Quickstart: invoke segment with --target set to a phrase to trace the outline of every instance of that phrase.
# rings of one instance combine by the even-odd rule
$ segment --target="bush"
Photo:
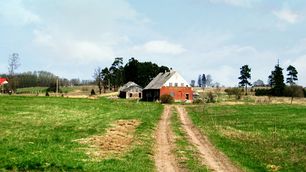
[[[194,100],[193,103],[194,104],[202,104],[203,102],[204,101],[200,98],[198,98]]]
[[[304,90],[304,97],[306,97],[306,88],[304,88],[303,92]]]
[[[206,99],[207,99],[207,103],[215,103],[215,96],[212,92],[208,92]]]
[[[255,89],[255,96],[271,96],[272,94],[271,89]]]
[[[161,96],[160,99],[161,103],[166,104],[170,104],[174,102],[174,100],[172,96],[168,94],[165,94]]]
[[[286,86],[284,90],[284,96],[289,97],[291,97],[291,104],[292,102],[294,97],[304,97],[304,91],[303,87],[295,85],[290,85],[292,86]]]
[[[230,98],[233,94],[237,100],[241,99],[242,89],[238,88],[228,88],[226,89],[225,90],[225,91],[228,95]]]
[[[92,96],[97,94],[95,92],[93,88],[91,91],[91,94],[90,95]]]

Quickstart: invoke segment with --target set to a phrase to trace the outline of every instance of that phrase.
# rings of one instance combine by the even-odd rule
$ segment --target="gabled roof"
[[[129,90],[130,88],[137,87],[141,89],[142,89],[142,87],[135,83],[130,81],[130,82],[127,83],[121,87],[119,91],[124,91],[124,92]]]
[[[0,85],[7,84],[8,83],[6,78],[0,78]]]
[[[177,72],[173,71],[169,71],[171,72],[159,73],[147,86],[143,89],[160,89],[173,75]]]

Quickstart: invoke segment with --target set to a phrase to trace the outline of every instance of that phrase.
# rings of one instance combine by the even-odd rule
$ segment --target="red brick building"
[[[178,72],[171,70],[170,72],[160,73],[144,88],[143,93],[143,100],[152,101],[154,101],[159,100],[161,95],[167,94],[171,95],[174,99],[176,101],[181,101],[192,102],[193,98],[193,92],[192,88],[183,78]]]

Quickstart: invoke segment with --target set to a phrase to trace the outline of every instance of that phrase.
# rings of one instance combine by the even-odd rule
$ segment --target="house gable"
[[[188,82],[178,73],[176,72],[162,85],[168,87],[168,86],[185,87],[189,87],[189,86]]]

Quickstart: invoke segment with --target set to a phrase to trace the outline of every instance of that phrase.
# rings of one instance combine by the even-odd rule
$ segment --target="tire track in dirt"
[[[204,134],[203,134],[194,126],[189,118],[187,113],[183,106],[176,106],[176,108],[179,114],[183,129],[185,130],[188,136],[189,142],[195,146],[197,148],[200,155],[202,161],[210,170],[220,172],[241,172],[242,170],[236,167],[224,154],[217,150]]]
[[[157,171],[164,172],[171,172],[180,171],[177,163],[175,157],[172,152],[173,144],[173,134],[171,130],[170,123],[171,111],[172,107],[166,105],[164,109],[164,111],[160,121],[159,122],[156,133],[156,144],[154,156],[155,163],[157,170]]]

